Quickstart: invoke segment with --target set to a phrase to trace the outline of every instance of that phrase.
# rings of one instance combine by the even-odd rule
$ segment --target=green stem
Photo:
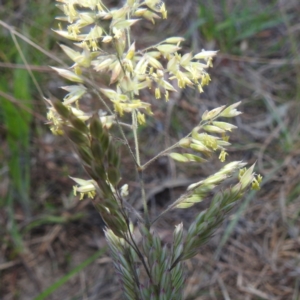
[[[149,213],[148,209],[146,196],[144,183],[143,176],[143,171],[141,170],[138,171],[139,177],[139,178],[141,189],[141,195],[143,203],[144,212],[145,218],[145,224],[148,229],[150,228],[150,220]]]
[[[177,142],[169,147],[165,149],[156,155],[140,167],[143,171],[152,163],[157,159],[162,156],[166,154],[169,151],[179,146],[180,141]],[[209,123],[209,121],[208,121],[201,121],[198,127],[197,131],[198,131],[205,125]],[[192,133],[192,131],[189,133],[184,137],[181,140],[189,137]],[[218,117],[214,117],[211,121],[215,120]]]
[[[176,205],[177,205],[184,199],[190,196],[193,192],[193,190],[191,191],[189,191],[183,195],[170,205],[161,213],[153,220],[152,220],[150,224],[151,224],[151,226],[160,218],[168,212],[176,207]]]
[[[126,240],[129,244],[134,250],[137,254],[142,263],[149,278],[152,283],[152,279],[150,271],[143,256],[138,247],[137,244],[136,244],[129,227],[128,225],[128,230],[132,244],[130,242],[127,237]]]
[[[141,167],[140,157],[139,146],[137,131],[138,126],[137,121],[136,111],[134,109],[132,112],[132,128],[134,137],[135,149],[137,164],[137,172],[139,177],[139,181],[141,190],[141,195],[143,203],[144,212],[145,220],[145,224],[148,229],[150,228],[150,221],[148,208],[147,203],[146,195],[144,186],[143,175],[143,170]]]
[[[44,98],[44,95],[41,88],[36,79],[30,68],[28,63],[20,46],[16,38],[14,33],[11,30],[10,32],[11,36],[14,42],[15,46],[17,49],[23,61],[30,76],[41,98]]]
[[[165,149],[152,158],[147,162],[143,165],[141,167],[142,170],[144,170],[152,163],[157,159],[162,156],[166,154],[169,151],[179,146],[180,141],[177,142],[169,147]],[[192,133],[191,131],[189,134],[188,134],[183,138],[181,140],[189,137]]]
[[[128,43],[127,47],[129,50],[131,42],[130,33],[130,29],[129,27],[126,31],[127,35],[127,45]],[[131,14],[127,13],[127,19],[130,19],[130,15]]]
[[[124,127],[129,129],[132,130],[132,125],[122,122],[119,121],[119,124]],[[116,122],[113,122],[113,124],[118,124],[117,120]]]
[[[176,142],[176,143],[164,150],[159,153],[144,164],[141,167],[142,170],[144,170],[152,163],[161,156],[165,155],[167,152],[179,146],[179,142]],[[189,136],[188,134],[187,138]]]
[[[132,112],[132,128],[134,137],[135,149],[136,158],[138,167],[140,167],[140,160],[139,147],[137,133],[137,127],[138,129],[137,120],[136,112],[134,109]]]

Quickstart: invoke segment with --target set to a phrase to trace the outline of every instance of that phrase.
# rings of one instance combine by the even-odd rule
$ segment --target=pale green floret
[[[226,151],[222,150],[219,156],[219,158],[221,162],[225,162],[226,158],[226,157],[228,154]]]
[[[197,162],[201,163],[205,161],[205,159],[196,155],[188,153],[186,153],[182,154],[173,152],[169,154],[170,157],[176,161],[184,163],[191,162]]]
[[[185,40],[183,37],[170,37],[172,38],[167,38],[164,42],[166,43],[177,44]]]
[[[135,6],[134,5],[136,2],[136,0],[127,0],[127,3],[129,7]]]
[[[164,4],[163,2],[160,8],[160,12],[162,15],[163,19],[167,19],[167,11],[165,6],[165,2]]]
[[[144,13],[148,11],[148,9],[144,8],[140,8],[138,9],[134,12],[134,14],[135,16],[142,17]]]
[[[207,73],[203,73],[202,77],[201,78],[201,85],[203,86],[208,85],[211,80],[210,75]]]
[[[147,60],[145,55],[141,58],[140,59],[136,65],[135,69],[134,69],[136,74],[139,75],[145,74],[147,69],[148,64],[149,62]]]
[[[192,59],[192,53],[187,53],[183,55],[180,59],[180,65],[184,67],[187,66],[188,66]]]
[[[183,138],[185,139],[181,139],[179,142],[179,146],[184,147],[182,148],[187,148],[189,147],[191,143],[191,139],[189,138]]]
[[[78,185],[74,186],[73,187],[74,191],[74,195],[76,196],[78,192],[80,195],[80,200],[82,200],[85,195],[90,198],[94,198],[96,194],[96,190],[95,185],[96,184],[94,180],[82,180],[84,179],[69,177],[74,180]]]
[[[161,57],[161,53],[158,51],[149,51],[148,53],[147,51],[147,56],[150,56],[157,59]]]
[[[189,145],[190,148],[196,151],[202,152],[206,152],[208,153],[212,151],[202,143],[199,141],[195,139],[192,139],[191,143]]]
[[[261,183],[263,178],[259,173],[257,176],[257,179],[258,183]]]
[[[214,174],[215,175],[210,176],[204,180],[198,182],[190,185],[187,189],[189,191],[194,189],[202,185],[214,185],[219,183],[229,177],[237,170],[244,166],[245,164],[240,161],[235,161],[225,165],[222,169]]]
[[[175,74],[179,69],[179,65],[178,60],[179,62],[179,56],[175,55],[170,55],[170,57],[167,65],[167,69],[170,73]]]
[[[254,190],[260,190],[260,184],[262,181],[263,178],[259,173],[256,178],[254,177],[253,179],[251,188]]]
[[[205,125],[204,127],[203,125],[203,130],[204,130],[211,133],[221,133],[219,134],[225,133],[225,130],[219,127],[211,125]]]
[[[160,19],[160,16],[154,12],[151,11],[147,9],[139,9],[135,11],[134,15],[140,17],[142,17],[150,21],[154,24],[155,24],[155,19]]]
[[[141,20],[137,19],[130,19],[128,20],[124,20],[118,21],[114,23],[112,23],[113,25],[112,27],[120,30],[124,30],[129,28],[129,27],[133,25],[139,21]]]
[[[238,127],[234,125],[229,123],[223,122],[215,121],[212,123],[215,127],[216,126],[226,131],[232,132],[231,131],[233,130],[231,129],[235,129]]]
[[[102,124],[103,128],[109,129],[114,124],[115,120],[115,116],[113,115],[106,115],[106,112],[104,112],[100,110],[99,113],[99,117]]]
[[[177,81],[179,88],[183,89],[184,88],[187,86],[193,86],[193,82],[189,79],[188,74],[189,73],[183,72],[178,70],[175,74],[175,76],[169,78],[172,79],[177,78]]]
[[[120,189],[120,193],[123,198],[128,196],[129,194],[128,188],[128,184],[124,184]]]
[[[72,60],[75,62],[76,62],[76,59],[81,55],[80,52],[78,52],[69,47],[68,47],[64,45],[60,45],[60,46],[63,50],[71,59]]]
[[[103,36],[102,42],[105,43],[110,43],[113,39],[113,37],[108,35],[104,37]]]
[[[195,203],[198,203],[202,201],[203,200],[202,197],[195,195],[190,197],[189,197],[185,199],[185,201],[176,205],[176,208],[179,208],[184,209],[189,208],[195,205]]]
[[[180,47],[168,44],[164,44],[156,47],[162,55],[166,56],[177,51],[181,49]]]
[[[136,49],[135,47],[135,43],[136,42],[132,43],[128,50],[126,55],[126,59],[132,60],[134,58]]]
[[[111,100],[120,101],[126,101],[128,100],[128,96],[121,94],[120,94],[115,91],[111,89],[100,89],[101,92],[107,97]]]
[[[238,179],[240,180],[247,170],[247,168],[243,167],[245,168],[243,168],[239,170],[239,174]]]
[[[101,61],[93,61],[92,64],[95,65],[94,69],[99,72],[100,71],[105,71],[105,69],[109,68],[110,70],[110,66],[115,62],[116,62],[116,59],[110,58],[111,57],[106,58],[106,57]]]
[[[68,31],[70,32],[74,32],[74,34],[75,34],[79,33],[81,29],[89,25],[94,23],[96,21],[96,17],[95,14],[87,13],[80,13],[76,23],[73,24],[68,26]]]
[[[210,185],[210,184],[214,185],[218,184],[223,181],[227,178],[229,177],[225,174],[223,174],[218,172],[213,175],[208,177],[208,178],[203,181],[203,184],[207,184]]]
[[[254,176],[251,187],[253,190],[260,190],[260,186],[259,183],[255,177]]]
[[[229,106],[221,112],[220,117],[224,117],[229,118],[234,117],[241,114],[241,112],[236,110],[237,109],[235,108],[239,106],[241,102],[238,102]]]
[[[157,69],[159,69],[163,70],[163,67],[161,63],[155,58],[151,56],[147,55],[146,54],[146,59],[147,59],[149,64],[153,67]],[[163,73],[162,74],[163,76]]]
[[[254,164],[247,170],[243,172],[245,173],[241,176],[240,181],[242,189],[244,189],[249,186],[252,182],[254,178],[254,174],[253,171],[255,164]]]
[[[164,96],[165,94],[165,99],[167,103],[169,100],[169,94],[168,90],[166,90]]]
[[[216,56],[216,55],[218,51],[208,51],[202,50],[201,52],[193,56],[195,57],[192,58],[197,59],[209,59],[215,56]]]
[[[247,164],[240,161],[234,161],[232,162],[231,162],[225,165],[220,171],[221,173],[223,172],[224,174],[228,174],[229,172],[233,172],[244,167]]]
[[[75,8],[74,5],[76,3],[69,1],[64,1],[68,5],[63,5],[62,8],[66,16],[68,16],[68,20],[70,24],[71,23],[78,18],[78,13]]]
[[[156,99],[160,99],[161,97],[161,93],[159,88],[156,88],[155,91],[155,97]]]
[[[194,139],[197,140],[206,146],[206,147],[211,149],[215,151],[219,148],[218,141],[219,138],[218,138],[214,136],[206,134],[208,133],[204,133],[196,134],[196,132],[193,136]]]
[[[232,144],[223,139],[225,137],[223,136],[222,135],[222,139],[218,139],[217,142],[217,143],[219,147],[220,148],[227,147],[231,145]]]
[[[161,0],[145,0],[145,4],[150,8],[156,11],[159,11],[159,5],[161,4]]]
[[[83,121],[84,121],[88,120],[91,116],[91,114],[89,113],[87,113],[79,109],[75,108],[71,106],[68,106],[72,113],[78,118]]]
[[[187,187],[187,191],[190,191],[195,189],[200,186],[203,182],[204,181],[199,181],[201,182],[197,182],[192,184]]]
[[[160,84],[164,89],[175,92],[177,91],[170,83],[164,80],[160,80],[159,82],[158,80],[158,84]]]
[[[82,85],[75,85],[71,86],[65,86],[61,88],[69,92],[64,98],[63,104],[67,106],[79,100],[86,92],[86,88]]]
[[[127,14],[129,13],[130,9],[128,6],[124,6],[119,9],[114,9],[110,10],[110,12],[112,16],[112,17],[115,21],[120,20],[124,20]]]
[[[175,246],[180,244],[182,240],[183,236],[183,224],[182,222],[177,225],[175,225],[175,228],[173,234],[173,242]]]
[[[144,125],[146,122],[145,115],[142,113],[138,111],[137,116],[138,123],[141,125]]]
[[[63,122],[61,118],[58,114],[54,109],[48,108],[47,119],[51,122],[48,122],[52,125],[50,125],[50,129],[54,135],[63,135],[64,132],[63,132],[62,128]]]
[[[173,152],[174,153],[170,153],[169,156],[173,159],[179,162],[188,162],[189,160],[188,158],[183,155],[182,154]]]
[[[188,153],[184,153],[183,156],[187,158],[188,158],[189,162],[197,162],[201,163],[206,161],[205,159],[196,155]]]
[[[225,105],[214,109],[210,111],[205,111],[202,116],[202,120],[204,121],[211,120],[217,117],[222,111],[225,107]]]
[[[115,61],[115,62],[110,68],[112,72],[111,74],[110,85],[116,82],[120,81],[120,76],[123,70],[122,71],[122,66],[120,62],[119,61]]]
[[[60,68],[52,67],[50,67],[59,73],[59,75],[69,80],[74,82],[83,83],[84,81],[81,76],[78,75],[68,70]]]

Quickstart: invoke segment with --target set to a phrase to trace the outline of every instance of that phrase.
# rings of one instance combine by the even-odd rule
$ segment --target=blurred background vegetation
[[[142,140],[145,156],[149,157],[191,129],[205,110],[242,100],[243,115],[235,120],[239,129],[233,134],[230,159],[242,159],[252,163],[257,161],[257,171],[264,176],[264,183],[259,194],[252,193],[242,202],[240,207],[216,234],[214,238],[188,266],[185,299],[299,299],[300,257],[299,215],[300,211],[300,135],[300,0],[244,0],[185,0],[168,0],[166,4],[170,15],[167,22],[158,21],[157,28],[146,22],[135,30],[140,46],[171,36],[185,36],[186,42],[183,51],[220,50],[211,73],[212,82],[201,96],[192,90],[173,96],[168,104],[153,102],[155,113],[149,129],[141,128],[147,138]],[[46,107],[43,96],[63,97],[59,87],[65,84],[48,66],[61,66],[66,60],[59,49],[57,42],[65,42],[50,29],[58,27],[54,17],[59,13],[53,1],[20,0],[16,1],[1,0],[0,5],[0,253],[0,299],[121,299],[102,232],[103,223],[88,201],[74,199],[69,175],[83,175],[79,163],[68,145],[62,138],[53,137],[46,124]],[[199,166],[192,166],[187,170],[177,168],[165,159],[160,159],[152,168],[147,178],[147,187],[152,211],[156,211],[183,191],[185,180],[199,176]],[[168,217],[171,225],[190,218],[189,211]],[[207,175],[218,167],[213,159],[211,163],[200,168],[201,176]],[[161,223],[161,231],[167,242],[170,231]],[[130,157],[123,157],[123,163],[130,169]],[[132,195],[135,195],[134,175],[131,176]],[[93,99],[86,97],[83,105],[90,105]],[[120,2],[107,0],[108,5],[115,6]]]

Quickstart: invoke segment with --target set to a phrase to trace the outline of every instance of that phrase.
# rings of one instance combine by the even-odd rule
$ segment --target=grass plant
[[[36,50],[40,50],[50,42],[48,34],[39,39],[40,47],[27,37],[40,35],[42,28],[51,21],[51,15],[48,9],[47,16],[38,17],[37,22],[40,24],[41,28],[34,27],[28,20],[34,10],[37,16],[46,8],[39,5],[32,1],[28,6],[22,5],[17,8],[10,3],[6,4],[5,10],[0,12],[1,16],[0,24],[1,28],[0,40],[1,44],[0,55],[3,72],[1,73],[0,84],[0,124],[4,129],[6,134],[7,148],[3,153],[3,159],[0,165],[1,169],[7,169],[8,176],[5,172],[1,174],[1,181],[8,177],[9,181],[8,193],[0,198],[0,207],[6,209],[8,213],[10,226],[7,228],[12,239],[16,252],[20,252],[24,251],[24,247],[21,234],[15,219],[16,209],[21,206],[27,220],[31,219],[34,206],[31,200],[30,188],[31,184],[30,175],[30,152],[32,148],[31,140],[34,133],[33,131],[34,99],[37,93],[41,98],[43,94],[38,82],[37,78],[41,78],[31,70],[32,65],[41,65],[44,59],[41,55],[42,51],[32,51],[32,46],[36,46]],[[22,20],[16,17],[14,9],[19,9],[23,11]],[[19,32],[13,28],[13,24],[20,26]],[[4,21],[9,20],[10,25]]]
[[[241,54],[240,44],[241,42],[254,37],[264,31],[284,23],[286,21],[280,12],[274,10],[274,1],[266,5],[265,9],[261,11],[259,1],[251,1],[251,5],[246,5],[242,2],[233,6],[227,1],[221,1],[221,5],[218,5],[222,9],[216,10],[217,4],[213,0],[205,3],[199,1],[199,22],[198,20],[199,29],[205,40],[215,42],[224,53]]]
[[[16,200],[21,206],[28,217],[30,215],[29,190],[30,183],[29,166],[29,150],[30,126],[32,115],[28,110],[31,111],[31,96],[29,84],[29,76],[26,70],[15,69],[12,74],[3,74],[1,81],[1,107],[3,119],[7,132],[7,138],[9,149],[9,156],[7,165],[11,181],[8,195],[6,199],[2,199],[1,207],[6,206],[12,223],[10,230],[16,247],[19,252],[22,248],[22,239],[19,233],[16,225],[14,221],[14,209]],[[10,91],[15,99],[23,99],[22,104],[25,109],[21,110],[17,104],[10,101],[6,96]],[[21,61],[21,57],[11,51],[6,52],[7,58],[11,61],[14,55],[17,63]],[[26,44],[22,48],[26,51],[28,45]],[[11,88],[7,84],[7,82],[12,82]]]
[[[153,91],[153,97],[167,101],[177,89],[196,88],[201,93],[210,80],[208,70],[217,51],[202,51],[196,54],[181,52],[181,43],[185,40],[180,37],[169,37],[155,45],[142,49],[136,49],[136,42],[132,41],[131,27],[145,19],[155,24],[155,19],[167,19],[167,11],[164,3],[157,0],[142,1],[128,0],[119,9],[108,9],[102,1],[69,1],[65,0],[57,5],[65,15],[57,17],[59,21],[68,23],[66,30],[61,23],[56,31],[60,35],[75,42],[72,47],[61,45],[62,49],[73,62],[71,68],[67,69],[52,67],[60,75],[74,84],[63,87],[68,93],[62,101],[56,99],[48,100],[49,106],[48,117],[53,134],[66,135],[80,159],[88,178],[71,178],[75,181],[74,194],[80,194],[80,198],[89,197],[107,225],[105,232],[117,275],[126,299],[181,299],[185,280],[182,262],[193,257],[199,252],[199,247],[206,243],[239,199],[251,188],[258,189],[262,178],[253,171],[254,165],[247,169],[242,161],[235,161],[224,165],[220,170],[204,179],[189,185],[186,192],[171,204],[159,215],[153,216],[149,213],[144,184],[144,174],[149,166],[160,157],[167,155],[179,163],[203,163],[217,151],[221,163],[227,159],[228,133],[237,128],[226,120],[239,115],[238,103],[205,111],[198,123],[186,136],[145,162],[141,154],[138,127],[147,124],[147,119],[153,114],[150,103],[142,101],[142,92],[146,89]],[[185,233],[182,222],[175,227],[172,245],[164,245],[161,239],[152,229],[153,224],[167,213],[177,209],[188,209],[208,197],[212,198],[209,208],[198,214]],[[126,167],[121,168],[120,145],[116,141],[121,141],[131,156],[139,182],[143,209],[142,214],[130,204],[130,190],[126,181],[120,186],[122,168],[126,177]],[[89,91],[101,104],[105,114],[100,114],[94,111],[82,111],[79,101]],[[109,87],[100,87],[97,83],[98,77],[108,73],[110,78]],[[218,191],[215,189],[232,176],[237,182]],[[129,142],[127,135],[128,129],[133,136],[133,147]],[[143,241],[137,241],[135,226],[139,231]],[[130,116],[131,124],[126,116]],[[116,127],[118,133],[111,128]]]
[[[297,1],[244,1],[242,6],[240,1],[197,1],[187,0],[182,10],[182,1],[171,1],[168,20],[157,20],[156,28],[150,22],[140,21],[134,28],[143,39],[132,37],[138,48],[146,47],[147,33],[155,28],[156,40],[165,38],[173,31],[188,38],[181,45],[180,54],[185,54],[192,43],[196,54],[203,48],[220,50],[213,60],[215,68],[211,69],[213,82],[205,88],[200,98],[196,90],[170,93],[170,102],[151,99],[155,89],[140,90],[140,100],[151,103],[155,116],[146,115],[147,123],[138,127],[137,132],[142,163],[147,162],[163,144],[170,146],[194,128],[192,123],[204,110],[242,100],[243,115],[230,120],[240,128],[230,138],[232,145],[227,148],[231,159],[257,160],[257,171],[264,176],[263,187],[258,197],[254,192],[249,192],[238,208],[197,255],[183,265],[185,280],[184,299],[257,299],[299,299],[299,230],[299,54],[297,50],[299,38],[299,6]],[[71,188],[60,189],[69,181],[57,179],[61,171],[61,164],[67,165],[60,178],[71,173],[73,177],[82,177],[82,170],[77,170],[76,160],[60,137],[49,141],[44,125],[35,121],[36,107],[44,105],[36,100],[37,96],[28,70],[47,70],[47,76],[52,77],[48,70],[48,64],[67,69],[59,54],[47,52],[47,47],[57,48],[56,40],[78,51],[72,43],[48,29],[59,28],[53,21],[54,2],[49,0],[42,3],[35,1],[13,2],[5,1],[0,10],[1,37],[0,60],[2,75],[0,122],[1,143],[0,154],[1,175],[0,188],[1,201],[0,214],[0,293],[3,297],[32,299],[39,294],[40,299],[80,299],[84,298],[97,299],[120,298],[122,294],[110,284],[112,279],[110,258],[105,257],[101,262],[94,260],[92,265],[80,264],[94,248],[105,247],[96,215],[89,217],[92,210],[87,200],[71,202]],[[21,152],[8,152],[8,126],[3,107],[8,101],[17,111],[16,118],[23,117],[23,110],[34,117],[30,125],[22,124],[30,128],[30,172],[33,178],[30,184],[30,201],[26,204],[17,198],[13,187],[6,192],[6,184],[9,170],[8,165],[12,159],[25,165],[23,158],[17,157]],[[166,165],[172,158],[168,156],[155,161],[143,172],[147,196],[152,193],[152,186],[156,185],[165,192],[152,196],[149,211],[152,221],[162,209],[161,204],[176,198],[183,187],[165,187],[165,183],[182,178],[196,178],[201,171],[202,179],[221,164],[213,157],[208,164],[176,162],[177,170]],[[137,184],[133,183],[135,164],[129,165],[129,155],[115,123],[108,131],[121,156],[120,172],[122,177],[118,190],[124,183],[129,183],[128,210],[134,225],[133,234],[138,246],[142,247],[139,235],[139,216],[144,217],[139,204],[131,211],[131,204],[138,202]],[[162,246],[172,244],[172,240],[163,236],[168,232],[163,225],[183,222],[184,237],[199,207],[205,207],[205,202],[185,210],[172,210],[151,227],[150,232],[159,234]],[[96,114],[99,108],[107,110],[97,99],[89,84],[84,82],[89,91],[79,101],[80,108]],[[111,73],[97,72],[91,68],[83,68],[82,76],[95,81],[97,87],[115,89],[115,84],[108,86]],[[24,102],[25,95],[15,96],[13,86],[22,93],[21,86],[14,80],[23,76],[20,81],[29,85],[22,88],[30,94],[30,102]],[[134,149],[134,133],[127,127],[123,128],[130,146]],[[21,45],[26,61],[31,65],[27,68],[12,34]],[[49,251],[41,253],[40,248],[49,237],[54,239],[48,242]],[[131,123],[131,114],[124,114],[119,120]],[[31,252],[34,259],[19,254],[26,248]],[[139,263],[141,283],[147,276]],[[185,149],[179,148],[171,151],[185,155]],[[26,211],[34,214],[24,224]],[[60,206],[61,198],[73,204]],[[43,147],[54,149],[52,157]],[[106,47],[105,51],[112,54],[114,47]],[[105,99],[115,116],[110,99]],[[33,111],[23,104],[33,104]],[[214,191],[206,197],[210,202]],[[45,60],[45,55],[52,59],[51,63]],[[59,234],[55,234],[57,224],[60,228]],[[21,124],[10,118],[9,123]],[[185,100],[193,109],[182,104]],[[169,110],[166,115],[162,111],[165,107]],[[48,88],[42,83],[45,94]],[[34,287],[38,281],[41,289]],[[121,3],[109,0],[105,3]],[[10,183],[18,180],[10,177]],[[166,62],[159,59],[165,68]],[[188,149],[189,154],[198,154]],[[86,106],[93,102],[93,108]],[[62,29],[66,23],[61,21]],[[97,239],[96,247],[92,242]],[[90,178],[86,173],[85,180]]]

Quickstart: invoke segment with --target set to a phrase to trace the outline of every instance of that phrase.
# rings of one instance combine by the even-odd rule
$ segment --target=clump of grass
[[[30,111],[32,106],[29,80],[30,78],[26,70],[15,69],[11,74],[4,72],[0,82],[0,88],[1,92],[0,97],[0,103],[2,114],[2,122],[6,129],[7,134],[6,138],[9,149],[9,157],[7,161],[7,165],[9,174],[10,182],[9,192],[1,205],[6,207],[11,223],[11,235],[18,251],[22,250],[22,239],[15,222],[14,213],[15,202],[19,203],[28,217],[30,214],[30,203],[29,199],[30,175],[29,157],[30,139],[30,125],[32,118]],[[17,64],[22,58],[15,52],[15,48],[11,48],[14,49],[5,53],[7,60],[12,61],[13,56]],[[21,110],[18,104],[11,101],[11,98],[16,99],[22,99],[24,102],[19,104],[25,109]],[[24,43],[22,46],[24,52],[28,51],[28,45]],[[11,87],[6,83],[12,82]]]
[[[245,5],[245,3],[236,3],[233,5],[225,1],[221,1],[221,7],[219,2],[210,1],[209,3],[199,3],[199,18],[198,23],[199,29],[205,40],[209,42],[215,42],[223,53],[240,54],[241,50],[240,43],[246,39],[253,38],[261,32],[284,23],[284,19],[278,10],[274,9],[274,4],[266,4],[264,10],[261,10],[260,3],[251,0],[251,5]]]
[[[36,93],[42,94],[41,90],[29,65],[33,64],[40,65],[44,58],[40,56],[40,53],[32,50],[29,40],[26,36],[40,36],[41,28],[34,27],[27,18],[34,10],[36,14],[36,19],[41,27],[46,27],[52,17],[48,10],[47,17],[42,13],[45,7],[37,6],[34,2],[17,5],[8,2],[2,7],[0,24],[1,28],[0,38],[1,46],[0,52],[1,62],[0,97],[0,123],[4,130],[5,135],[3,151],[3,160],[1,160],[0,167],[8,172],[1,172],[0,181],[7,177],[9,182],[7,192],[0,200],[0,207],[3,207],[7,212],[9,223],[8,230],[17,253],[24,250],[22,238],[15,216],[16,207],[21,207],[26,219],[29,219],[32,215],[33,204],[30,200],[30,186],[31,182],[30,177],[30,152],[32,144],[34,100]],[[49,40],[49,36],[46,35],[43,40],[46,45]],[[17,12],[22,10],[22,22],[20,22],[20,17]],[[13,26],[19,27],[17,31]]]
[[[181,54],[181,45],[184,39],[180,37],[169,37],[161,42],[143,49],[136,49],[136,43],[132,41],[131,27],[143,19],[155,23],[156,19],[167,18],[167,11],[164,3],[157,0],[148,0],[144,2],[136,0],[128,0],[119,9],[108,9],[102,1],[70,1],[66,0],[57,5],[65,14],[57,19],[69,24],[66,29],[60,24],[57,33],[66,38],[75,42],[72,47],[61,45],[62,49],[73,62],[72,68],[68,69],[52,67],[62,76],[74,84],[63,87],[68,93],[63,100],[47,100],[49,104],[48,118],[51,124],[51,129],[54,134],[66,136],[80,159],[88,178],[71,178],[75,181],[74,194],[79,194],[81,199],[89,197],[100,214],[106,225],[105,233],[117,274],[126,299],[182,299],[184,280],[183,262],[197,254],[199,247],[206,243],[237,202],[250,188],[258,190],[262,177],[253,173],[254,165],[247,169],[243,161],[235,161],[225,164],[221,169],[210,176],[189,186],[186,192],[171,204],[159,216],[153,216],[149,213],[144,184],[144,174],[149,166],[158,158],[167,155],[177,162],[185,164],[193,163],[200,164],[217,152],[222,163],[226,161],[229,133],[237,128],[226,120],[241,114],[238,110],[239,102],[228,106],[224,105],[204,112],[196,126],[183,138],[144,163],[141,155],[138,132],[139,126],[147,126],[147,120],[153,113],[150,104],[142,100],[142,90],[149,89],[157,100],[163,99],[167,102],[171,94],[188,87],[197,89],[201,93],[211,80],[208,71],[218,51],[202,51],[196,54],[189,53]],[[235,184],[219,190],[212,198],[208,209],[199,213],[184,233],[182,222],[175,227],[171,246],[164,245],[160,237],[152,231],[152,225],[166,213],[179,209],[186,209],[210,196],[212,192],[229,178],[235,178]],[[126,179],[126,165],[121,175],[121,157],[117,140],[121,140],[130,154],[138,177],[143,205],[142,214],[134,209],[131,204],[128,184],[119,185],[123,175]],[[106,112],[82,111],[79,100],[88,92],[97,97]],[[98,87],[97,77],[104,74],[110,78],[109,87]],[[139,243],[135,234],[135,226],[139,231],[143,240]],[[128,142],[128,133],[133,135],[134,147]],[[177,88],[173,83],[177,80]]]

